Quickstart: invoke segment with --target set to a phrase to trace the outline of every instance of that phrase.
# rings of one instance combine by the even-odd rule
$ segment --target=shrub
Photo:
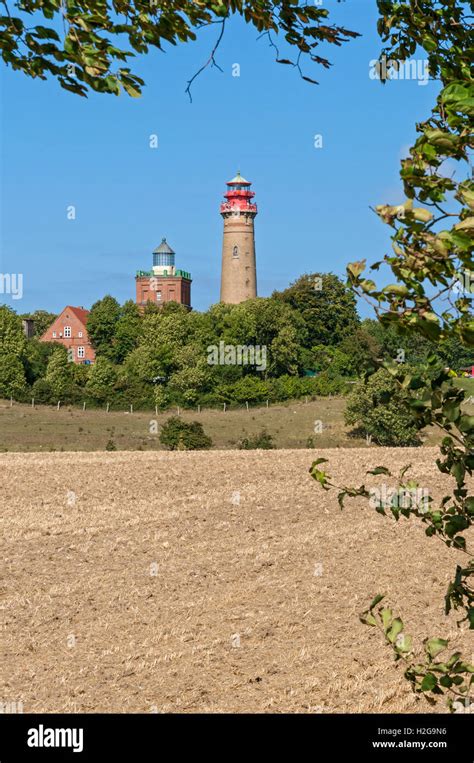
[[[358,431],[371,436],[379,445],[388,446],[407,446],[420,444],[417,434],[418,430],[416,420],[406,403],[406,394],[400,388],[392,375],[384,369],[380,369],[366,381],[361,381],[357,383],[348,399],[345,416],[346,424],[355,425]]]
[[[161,430],[160,435],[160,442],[171,450],[184,450],[209,449],[212,445],[212,441],[210,437],[206,435],[201,424],[195,421],[188,423],[184,422],[178,417],[171,417],[166,421]]]
[[[117,449],[116,445],[113,439],[109,439],[106,445],[105,450],[108,451],[116,451]]]
[[[264,429],[260,433],[248,438],[243,438],[238,444],[238,448],[246,450],[263,449],[274,449],[273,437]]]
[[[53,391],[50,383],[45,379],[41,378],[36,380],[36,381],[33,385],[31,393],[32,399],[34,397],[35,403],[42,404],[49,404],[53,402]]]
[[[216,393],[216,398],[220,401],[229,403],[234,402],[242,404],[248,402],[252,404],[256,404],[264,401],[270,397],[270,386],[268,382],[256,376],[248,375],[241,378],[232,384],[222,385],[217,388]]]

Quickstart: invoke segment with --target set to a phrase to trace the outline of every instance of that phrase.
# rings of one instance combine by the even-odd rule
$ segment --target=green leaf
[[[365,269],[366,264],[366,260],[363,260],[348,264],[346,269],[354,278],[358,278]]]
[[[382,622],[385,630],[387,631],[392,621],[392,618],[393,614],[391,609],[389,608],[384,608],[381,613]]]
[[[368,613],[368,614],[361,616],[360,619],[363,624],[366,624],[372,626],[376,626],[377,622],[373,614]]]
[[[429,656],[433,659],[442,651],[448,646],[449,641],[444,639],[438,638],[433,638],[425,641],[425,649]]]
[[[453,684],[453,680],[448,676],[447,675],[443,675],[439,680],[440,685],[446,688],[450,688]]]
[[[136,98],[141,97],[141,93],[140,89],[131,84],[128,80],[122,79],[122,84],[126,92],[132,97]]]
[[[456,400],[449,400],[443,405],[442,409],[443,413],[450,422],[455,422],[459,418],[460,414],[460,403]]]
[[[399,284],[391,284],[383,288],[382,292],[389,294],[393,294],[397,296],[405,297],[409,295],[409,289],[405,285]]]
[[[369,609],[370,611],[374,609],[375,606],[385,598],[385,595],[378,594],[374,599],[373,599],[369,607]]]
[[[401,634],[401,638],[398,639],[396,648],[400,652],[404,654],[409,653],[412,649],[412,637],[408,635]]]
[[[436,676],[431,673],[427,673],[423,679],[421,686],[421,690],[425,692],[433,690],[437,685],[437,680]]]
[[[397,637],[403,630],[403,621],[399,618],[395,618],[390,629],[386,635],[388,639],[391,643],[394,643]]]

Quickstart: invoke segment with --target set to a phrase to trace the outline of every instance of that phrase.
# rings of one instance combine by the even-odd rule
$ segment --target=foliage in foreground
[[[474,185],[470,175],[469,151],[472,146],[472,119],[474,115],[474,86],[470,66],[472,59],[472,31],[468,14],[468,3],[461,0],[404,2],[377,0],[381,16],[377,27],[384,44],[383,57],[401,63],[424,48],[428,56],[431,75],[440,79],[442,86],[430,118],[417,126],[419,137],[400,170],[407,201],[396,207],[381,204],[376,210],[382,221],[392,227],[393,253],[371,267],[377,271],[382,264],[388,265],[396,281],[381,289],[364,275],[365,261],[348,265],[348,282],[356,293],[371,301],[381,325],[394,327],[401,335],[410,335],[438,343],[455,342],[474,350],[474,323],[471,304],[472,292],[474,209]],[[432,424],[444,432],[437,468],[453,480],[452,491],[433,507],[432,500],[418,504],[416,482],[403,483],[406,467],[398,477],[399,487],[393,496],[372,502],[380,514],[422,520],[428,537],[437,537],[449,547],[469,556],[465,565],[459,565],[445,595],[445,614],[454,609],[465,613],[461,621],[474,630],[474,563],[467,546],[467,532],[473,528],[474,496],[469,494],[468,480],[474,472],[474,418],[463,411],[464,391],[453,387],[451,370],[436,368],[436,359],[429,357],[425,368],[413,372],[395,363],[383,363],[404,396],[404,408],[416,417],[418,429]],[[375,609],[383,597],[378,595],[361,618],[369,625],[381,627],[387,641],[394,649],[396,659],[405,661],[405,675],[415,692],[433,701],[447,692],[451,711],[461,696],[468,701],[474,667],[457,652],[441,663],[435,661],[438,654],[448,647],[448,639],[432,638],[425,640],[426,662],[420,663],[403,633],[403,622],[387,608]],[[316,459],[310,472],[325,490],[335,487],[320,466],[327,459]],[[339,503],[342,509],[346,497],[372,497],[364,486],[339,488]],[[446,160],[456,165],[456,176],[443,170]],[[369,473],[391,475],[383,465]],[[409,497],[400,503],[399,490]]]
[[[404,624],[400,617],[394,617],[391,607],[381,605],[384,595],[377,595],[366,611],[360,615],[361,623],[378,628],[383,635],[388,646],[392,648],[395,660],[400,661],[405,665],[404,676],[410,683],[415,694],[422,694],[430,704],[434,705],[440,696],[446,696],[448,708],[452,711],[459,712],[465,711],[470,689],[474,684],[474,665],[464,661],[460,652],[455,652],[439,660],[435,659],[448,648],[449,641],[441,638],[424,639],[423,657],[414,649],[412,637],[404,633]]]
[[[119,95],[122,90],[132,97],[140,96],[145,81],[131,71],[128,61],[138,55],[146,55],[152,48],[164,52],[167,47],[196,40],[199,31],[214,24],[217,28],[216,41],[208,60],[189,81],[187,91],[191,97],[191,82],[208,66],[218,67],[215,55],[231,16],[237,14],[267,38],[277,53],[277,62],[295,66],[306,81],[316,82],[302,73],[299,59],[303,56],[328,69],[330,62],[317,53],[320,43],[339,45],[359,35],[343,27],[328,24],[328,10],[310,3],[301,5],[283,0],[217,0],[195,2],[188,0],[121,0],[115,3],[108,0],[83,0],[79,3],[68,0],[12,0],[3,4],[7,10],[0,18],[0,50],[4,63],[32,78],[54,77],[64,89],[85,97],[89,90]],[[289,48],[296,51],[297,58],[293,61],[281,57],[271,37],[272,33],[283,36]]]

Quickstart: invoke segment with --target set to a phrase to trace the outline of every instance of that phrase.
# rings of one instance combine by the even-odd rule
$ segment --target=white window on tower
[[[85,358],[85,349],[83,346],[79,346],[77,349],[77,357],[82,359]]]
[[[64,338],[71,338],[71,327],[69,326],[65,326],[64,329]]]
[[[239,257],[239,253],[238,246],[234,246],[233,249],[233,258],[237,258]]]

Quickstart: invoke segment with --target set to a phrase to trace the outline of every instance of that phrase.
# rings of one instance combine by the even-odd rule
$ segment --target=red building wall
[[[68,306],[62,312],[54,322],[43,335],[40,340],[43,342],[55,342],[64,346],[69,350],[72,349],[73,353],[72,360],[76,363],[84,363],[88,361],[92,364],[95,360],[95,353],[90,343],[86,328],[86,324],[89,311],[79,308]],[[79,348],[83,348],[83,357],[81,357],[82,352]],[[70,336],[66,335],[70,332]]]
[[[181,276],[170,277],[162,276],[138,276],[136,279],[136,303],[139,305],[145,305],[147,301],[152,301],[158,305],[173,301],[191,308],[191,281]]]

